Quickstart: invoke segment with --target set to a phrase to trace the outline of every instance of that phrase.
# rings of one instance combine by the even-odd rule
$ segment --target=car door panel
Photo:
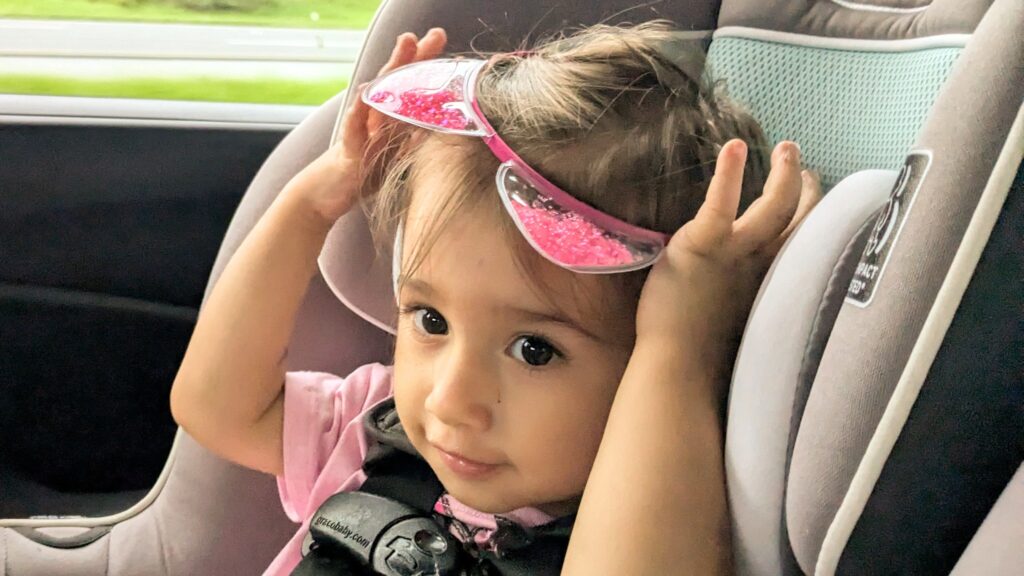
[[[17,499],[0,496],[0,518],[36,514],[93,514],[123,509],[125,502],[111,500],[107,510],[96,510],[97,498],[44,497],[69,494],[122,493],[133,499],[152,484],[165,463],[175,429],[168,406],[169,389],[194,324],[210,269],[235,207],[264,159],[305,112],[294,107],[245,107],[253,113],[249,121],[236,105],[191,105],[148,103],[64,99],[70,104],[88,103],[89,114],[58,113],[51,98],[42,98],[33,110],[30,97],[1,97],[0,102],[0,459],[15,464],[0,473],[10,492],[19,487]]]

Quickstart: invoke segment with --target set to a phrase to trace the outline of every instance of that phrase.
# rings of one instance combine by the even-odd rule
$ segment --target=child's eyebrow
[[[404,288],[408,288],[418,292],[430,295],[435,293],[435,291],[431,285],[420,279],[402,275],[399,279],[399,285]]]
[[[557,311],[541,311],[514,306],[504,306],[505,310],[530,321],[542,323],[555,323],[578,332],[591,339],[598,342],[604,342],[605,340],[592,332],[570,317]]]

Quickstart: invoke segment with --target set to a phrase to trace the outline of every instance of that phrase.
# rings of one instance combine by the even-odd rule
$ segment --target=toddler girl
[[[446,40],[442,30],[400,36],[390,62],[345,115],[342,141],[291,179],[234,256],[204,307],[172,392],[174,418],[199,442],[231,461],[276,475],[285,511],[302,526],[266,573],[289,574],[300,561],[310,518],[333,493],[358,490],[367,479],[364,462],[383,437],[363,422],[388,423],[391,447],[411,455],[444,490],[430,508],[471,554],[473,573],[573,574],[711,573],[728,568],[720,412],[736,341],[756,289],[774,253],[818,198],[816,187],[800,169],[798,147],[788,142],[775,148],[768,177],[762,134],[753,119],[714,92],[693,57],[665,23],[620,28],[599,26],[526,52],[496,55],[488,60],[437,58]],[[376,236],[388,243],[397,229],[395,285],[399,314],[393,366],[368,365],[343,378],[321,373],[285,373],[282,366],[291,328],[329,227],[365,196]],[[561,546],[530,546],[542,534],[562,534]],[[764,188],[764,194],[737,221],[736,214]],[[516,555],[544,555],[516,564]],[[564,539],[574,529],[567,556]]]

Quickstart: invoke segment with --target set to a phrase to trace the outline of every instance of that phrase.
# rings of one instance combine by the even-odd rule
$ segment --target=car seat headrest
[[[720,9],[718,27],[745,27],[823,37],[866,40],[900,40],[954,34],[971,34],[992,2],[988,0],[724,0]]]
[[[708,57],[715,76],[722,78],[730,95],[748,107],[772,141],[791,139],[801,143],[806,165],[818,171],[826,190],[848,174],[865,169],[898,169],[942,84],[991,0],[916,2],[793,1],[775,0],[764,2],[726,0]]]

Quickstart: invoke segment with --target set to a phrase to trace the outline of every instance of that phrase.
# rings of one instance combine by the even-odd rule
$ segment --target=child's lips
[[[456,452],[450,452],[436,445],[432,445],[438,452],[441,458],[449,469],[457,475],[469,479],[481,479],[494,473],[502,464],[497,463],[490,463],[482,462],[471,459]]]

